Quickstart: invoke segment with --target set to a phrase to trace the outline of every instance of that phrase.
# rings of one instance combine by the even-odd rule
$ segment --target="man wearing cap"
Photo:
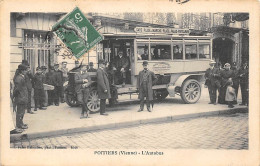
[[[89,66],[88,72],[96,72],[98,70],[94,69],[93,65],[94,66],[93,62],[92,61],[91,63],[90,61]]]
[[[219,80],[220,76],[219,71],[215,66],[216,62],[213,60],[211,60],[209,66],[210,64],[210,68],[207,69],[205,73],[205,77],[206,81],[205,84],[208,88],[210,99],[210,100],[209,104],[213,104],[216,105],[217,91],[218,88],[220,88],[220,82]]]
[[[77,92],[77,99],[79,103],[82,107],[82,110],[80,118],[84,118],[84,113],[86,113],[86,119],[88,116],[88,112],[87,103],[89,95],[89,91],[88,84],[91,83],[91,79],[88,73],[87,72],[87,65],[82,64],[80,72],[76,73],[74,78],[75,80],[75,85],[76,83],[75,90],[76,94]]]
[[[59,63],[55,63],[54,66],[54,72],[56,80],[54,90],[54,96],[55,94],[54,102],[56,106],[59,106],[59,102],[61,98],[61,103],[64,103],[64,96],[63,81],[63,74],[61,70],[59,70]]]
[[[67,63],[68,62],[64,61],[62,63],[62,68],[60,70],[62,71],[63,75],[63,80],[64,82],[68,80],[68,72]]]
[[[50,66],[49,71],[50,72],[46,73],[46,83],[49,85],[55,86],[56,82],[56,79],[54,71],[54,67],[52,66]],[[53,105],[54,99],[55,97],[54,90],[48,90],[48,106]]]
[[[113,70],[117,71],[116,72],[116,77],[118,80],[117,79],[117,84],[122,84],[122,86],[125,86],[126,76],[126,72],[128,71],[129,67],[129,63],[128,59],[124,56],[123,57],[123,52],[121,51],[119,51],[118,56],[114,63]]]
[[[231,80],[231,82],[234,76],[234,72],[230,69],[231,67],[232,66],[228,63],[227,62],[224,66],[224,70],[221,70],[220,73],[221,81],[221,85],[218,101],[219,104],[227,104],[226,100],[225,102],[225,97],[227,86],[228,80]]]
[[[105,113],[106,109],[106,99],[112,98],[111,97],[110,90],[109,79],[108,81],[108,76],[105,70],[106,62],[102,59],[100,59],[98,63],[99,63],[99,68],[97,70],[97,87],[98,95],[100,99],[100,115],[109,115]]]
[[[232,80],[233,82],[233,86],[232,86],[235,90],[236,97],[238,95],[239,81],[239,70],[238,70],[236,62],[233,62],[231,68],[232,72],[233,70],[234,76]],[[233,103],[233,104],[237,104],[237,97],[236,99]]]
[[[147,61],[143,61],[143,70],[139,72],[137,83],[137,89],[139,89],[139,94],[138,98],[140,99],[140,109],[137,111],[139,112],[143,111],[144,107],[144,98],[146,98],[146,103],[147,109],[150,113],[151,112],[150,105],[150,101],[154,100],[153,99],[153,93],[152,86],[156,83],[157,79],[154,73],[147,68],[148,67],[148,63]]]
[[[27,109],[28,99],[28,91],[26,83],[25,76],[27,73],[27,66],[22,64],[21,63],[18,67],[17,72],[14,78],[14,86],[15,84],[13,95],[14,93],[15,100],[16,106],[17,104],[16,122],[16,127],[19,129],[27,129],[28,127],[27,125],[23,123],[23,119],[25,112],[26,107]]]
[[[78,60],[76,60],[75,63],[75,67],[74,68],[69,71],[71,72],[79,72],[80,70],[80,64]]]
[[[240,84],[241,90],[242,99],[242,103],[239,104],[241,105],[248,105],[248,101],[249,85],[249,69],[247,61],[246,63],[245,61],[239,71]]]
[[[34,96],[35,106],[34,111],[38,111],[37,110],[39,104],[39,108],[40,110],[44,110],[47,109],[43,106],[44,94],[44,90],[43,86],[44,78],[40,67],[37,67],[36,70],[36,74],[34,76],[33,80]]]
[[[46,85],[47,81],[46,81],[47,67],[45,66],[41,66],[42,73],[43,77],[43,83],[45,83]],[[44,96],[42,103],[43,101],[43,104],[46,108],[48,105],[48,95],[46,90],[44,90],[44,95],[43,98]]]

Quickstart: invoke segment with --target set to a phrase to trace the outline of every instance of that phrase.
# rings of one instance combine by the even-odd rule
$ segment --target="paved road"
[[[89,148],[112,149],[119,148],[128,149],[132,148],[147,149],[152,149],[156,148],[165,149],[177,149],[181,148],[198,149],[248,149],[248,115],[246,112],[222,116],[206,117],[180,121],[174,122],[156,124],[156,123],[131,127],[91,132],[79,133],[67,135],[29,140],[25,140],[13,143],[11,143],[11,148],[20,148],[24,147],[39,148]]]

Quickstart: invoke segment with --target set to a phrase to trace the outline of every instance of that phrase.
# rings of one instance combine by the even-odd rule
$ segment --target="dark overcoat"
[[[152,86],[156,83],[157,79],[154,73],[155,72],[153,72],[149,70],[147,71],[148,73],[148,100],[153,100],[153,93]],[[141,86],[143,82],[143,78],[144,70],[143,70],[141,71],[140,71],[138,76],[137,83],[137,87],[139,90],[139,94],[138,98],[140,99],[144,97],[143,90],[142,91],[142,86]]]
[[[48,85],[52,85],[55,86],[56,84],[56,80],[55,73],[53,72],[50,72],[46,73],[46,82]]]
[[[27,104],[28,102],[28,91],[25,79],[25,76],[21,74],[18,74],[14,79],[14,85],[15,83],[14,91],[14,95],[16,104]]]
[[[91,78],[90,76],[87,72],[83,73],[80,72],[76,73],[74,78],[75,80],[75,92],[79,92],[80,90],[81,88],[82,90],[82,84],[84,84],[83,79],[87,79],[89,84],[90,82],[91,84]]]
[[[55,86],[63,86],[63,72],[60,70],[56,70],[58,71],[54,71],[56,79],[55,77],[56,82],[55,80]]]
[[[107,99],[111,98],[110,89],[110,87],[107,73],[103,70],[105,69],[99,68],[97,70],[97,87],[98,95],[100,99]],[[107,90],[107,93],[103,92],[106,90]]]
[[[218,87],[219,89],[220,85],[220,73],[219,69],[214,67],[213,69],[209,68],[206,70],[205,75],[206,82],[205,85],[209,86]]]
[[[233,70],[222,70],[220,73],[221,80],[221,84],[222,86],[226,86],[227,84],[227,82],[230,78],[233,79],[235,75]]]
[[[36,89],[44,89],[43,85],[44,81],[44,77],[43,74],[37,73],[34,75],[33,82],[32,81],[33,85],[33,88]]]

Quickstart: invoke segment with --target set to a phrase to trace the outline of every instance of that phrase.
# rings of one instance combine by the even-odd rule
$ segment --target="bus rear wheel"
[[[186,80],[182,85],[181,92],[181,97],[184,102],[188,104],[192,104],[197,102],[200,98],[201,94],[201,89],[200,85],[198,81],[194,79],[190,79]]]

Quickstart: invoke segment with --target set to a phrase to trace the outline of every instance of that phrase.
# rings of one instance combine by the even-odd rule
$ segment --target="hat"
[[[22,64],[26,66],[29,66],[29,64],[27,60],[22,60]]]
[[[106,64],[106,61],[104,59],[100,59],[98,62],[98,64]]]
[[[75,64],[79,64],[79,61],[77,60],[76,59]]]
[[[43,70],[46,70],[48,68],[45,66],[41,66],[42,71]]]
[[[119,51],[118,54],[121,53],[123,54],[123,51]]]
[[[18,66],[18,70],[26,70],[27,68],[27,66],[23,64],[21,64]]]
[[[67,62],[65,61],[63,61],[62,64],[67,64]]]
[[[143,65],[148,65],[148,62],[147,61],[143,61]]]
[[[230,67],[230,64],[229,63],[225,63],[224,67]]]
[[[57,61],[55,64],[54,62],[54,66],[59,66],[59,63]]]
[[[54,66],[50,66],[49,68],[50,70],[54,70]]]
[[[210,64],[215,64],[216,63],[213,59],[212,61],[211,59]]]
[[[36,70],[36,71],[41,70],[41,67],[37,67]]]
[[[89,66],[93,66],[93,62],[91,62],[90,61]]]

